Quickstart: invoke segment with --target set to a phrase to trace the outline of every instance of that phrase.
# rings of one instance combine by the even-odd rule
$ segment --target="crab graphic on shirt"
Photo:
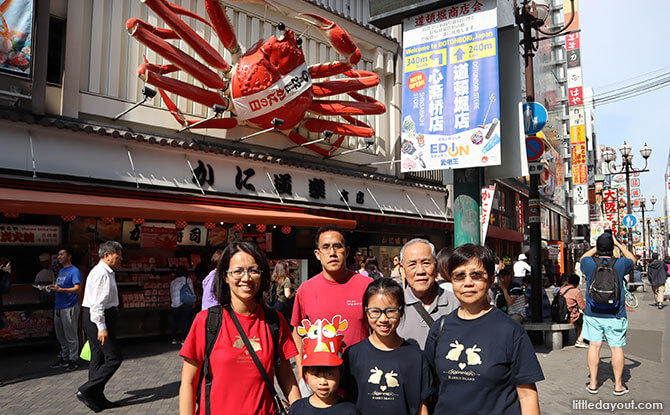
[[[252,347],[255,352],[262,350],[261,344],[260,343],[260,339],[256,337],[252,337],[254,338],[249,338],[249,341]],[[248,350],[246,350],[244,342],[240,337],[241,336],[236,336],[236,339],[233,345],[234,348],[243,349],[245,349],[244,352],[247,356],[249,354]]]
[[[457,339],[453,343],[449,343],[451,348],[445,357],[448,360],[459,362],[462,351],[465,350],[466,357],[467,363],[461,361],[458,365],[462,371],[466,366],[473,366],[482,364],[481,358],[479,354],[482,350],[475,344],[471,347],[466,349],[465,348],[465,345],[459,343]]]
[[[395,387],[399,387],[400,385],[397,379],[398,374],[391,370],[390,372],[384,373],[384,371],[376,366],[372,369],[370,369],[371,374],[368,379],[368,383],[380,385],[380,391],[386,391],[386,389]],[[383,376],[386,384],[381,384],[382,376]]]
[[[348,323],[346,319],[342,319],[340,315],[333,316],[332,322],[325,319],[318,319],[313,323],[308,319],[303,319],[300,326],[297,329],[298,334],[306,339],[319,339],[313,351],[316,352],[322,351],[336,353],[337,350],[330,350],[328,339],[338,338],[343,339],[345,335],[339,334],[348,328]]]

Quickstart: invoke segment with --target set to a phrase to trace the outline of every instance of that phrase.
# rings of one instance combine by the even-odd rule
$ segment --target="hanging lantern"
[[[102,222],[107,225],[111,224],[116,219],[113,217],[102,217]]]
[[[76,218],[76,216],[72,215],[62,215],[61,218],[64,222],[73,222]]]
[[[238,223],[233,226],[233,230],[238,232],[242,232],[244,229],[244,224],[240,223]]]
[[[289,226],[282,226],[281,231],[284,234],[290,234],[291,232],[291,227]]]
[[[211,230],[215,228],[216,227],[216,223],[214,222],[205,222],[204,225],[206,229]]]
[[[179,221],[175,221],[175,227],[180,230],[185,228],[187,226],[187,222],[183,220],[177,220]]]
[[[135,225],[140,225],[144,223],[145,221],[145,219],[141,218],[135,218],[134,217],[133,222]]]
[[[19,217],[19,213],[17,212],[5,212],[3,213],[6,218],[14,219]]]
[[[265,232],[267,228],[265,224],[257,224],[256,227],[257,232]]]

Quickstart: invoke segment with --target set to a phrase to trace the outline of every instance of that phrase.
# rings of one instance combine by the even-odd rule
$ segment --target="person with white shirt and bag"
[[[101,244],[98,251],[100,262],[92,268],[86,280],[83,303],[83,328],[90,344],[91,354],[88,381],[79,387],[76,397],[94,412],[118,406],[104,396],[105,385],[119,368],[123,360],[116,337],[116,330],[117,308],[119,304],[118,293],[114,270],[120,267],[122,260],[122,245],[115,241],[108,241]]]

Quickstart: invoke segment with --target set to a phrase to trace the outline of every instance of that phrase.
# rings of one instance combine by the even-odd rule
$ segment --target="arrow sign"
[[[444,65],[443,64],[442,62],[443,54],[441,53],[433,53],[430,57],[431,60],[436,61],[435,65],[440,66]]]
[[[544,142],[540,138],[533,136],[526,138],[526,143],[527,157],[528,161],[534,161],[539,160],[542,156],[544,152]]]
[[[458,61],[462,60],[464,55],[465,55],[465,51],[463,51],[459,46],[454,53],[454,57],[455,55],[457,60]]]
[[[634,215],[628,214],[630,215],[626,215],[623,220],[623,224],[628,228],[630,228],[634,227],[637,223],[637,219]]]

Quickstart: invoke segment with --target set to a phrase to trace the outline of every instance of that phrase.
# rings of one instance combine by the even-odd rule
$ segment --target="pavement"
[[[613,397],[613,376],[610,364],[610,352],[608,346],[603,346],[598,380],[600,393],[592,396],[584,389],[589,376],[586,364],[586,350],[568,346],[556,351],[535,348],[546,379],[537,385],[543,414],[596,414],[601,413],[624,414],[670,414],[670,381],[669,377],[670,329],[670,305],[662,310],[652,307],[653,299],[648,285],[645,292],[638,289],[635,293],[639,300],[638,310],[629,313],[628,345],[624,349],[625,356],[624,381],[631,393],[621,397]],[[49,365],[56,360],[56,349],[46,349],[0,352],[0,377],[6,384],[0,388],[0,414],[35,415],[65,414],[72,415],[92,413],[75,398],[76,388],[87,380],[87,363],[80,361],[80,369],[69,373],[59,369],[50,369]],[[104,411],[105,414],[178,414],[178,393],[182,360],[178,355],[178,347],[165,340],[153,340],[142,343],[121,343],[125,359],[119,370],[107,385],[106,394],[109,399],[121,403],[121,407]],[[662,403],[663,410],[640,410],[627,408],[634,399],[635,404]],[[595,409],[612,403],[621,405],[619,409]],[[595,406],[590,410],[584,408],[590,403]]]

